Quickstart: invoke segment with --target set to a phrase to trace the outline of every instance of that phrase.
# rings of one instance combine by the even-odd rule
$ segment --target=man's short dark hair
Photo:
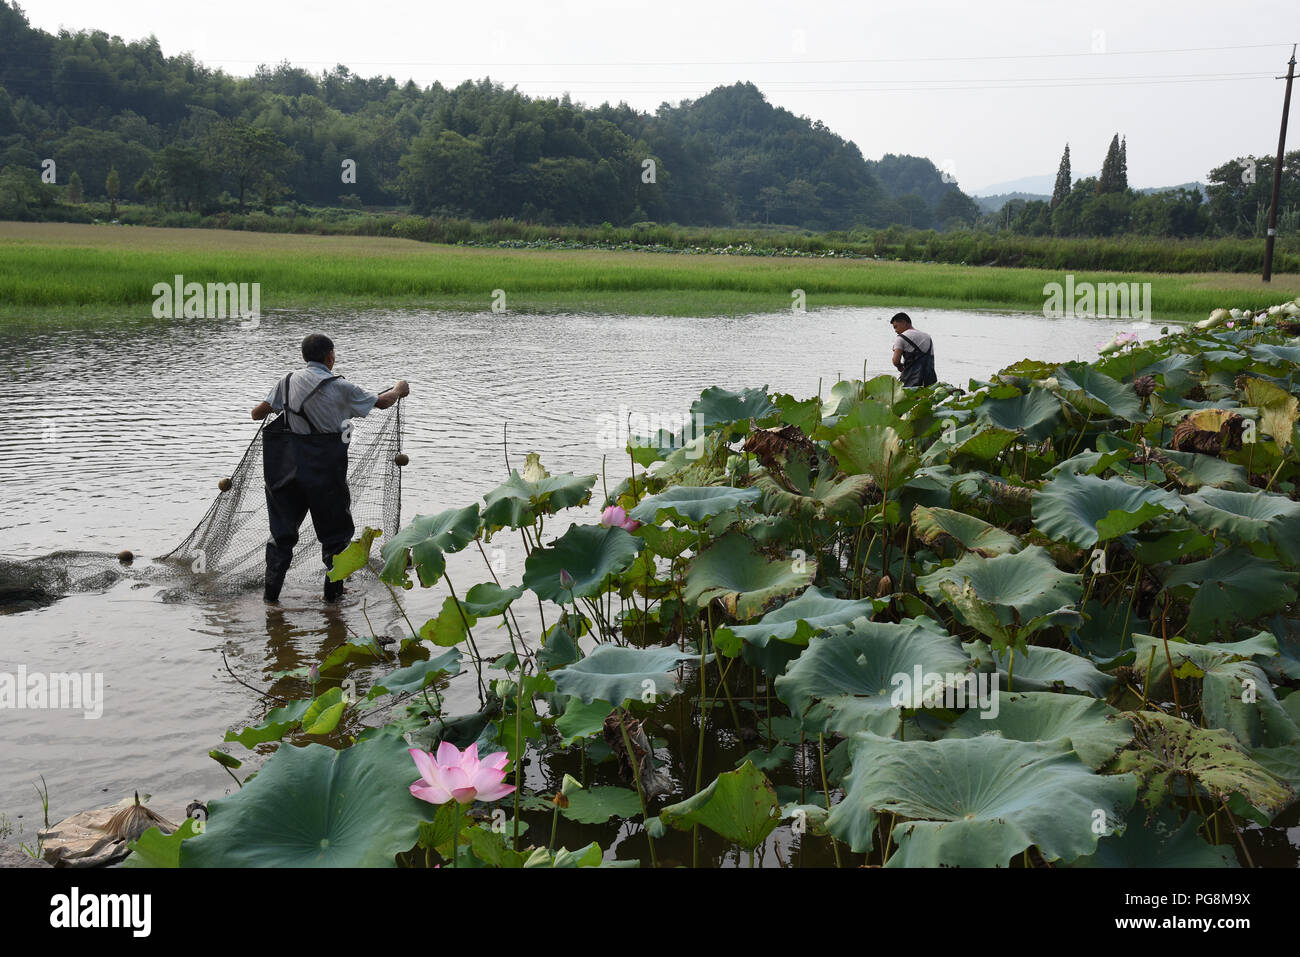
[[[912,322],[908,314],[901,312],[893,316],[890,321],[891,323],[901,321],[911,326]]]
[[[323,334],[317,333],[311,333],[304,338],[301,349],[304,360],[310,362],[317,362],[324,363],[329,354],[333,351],[334,345],[331,339]]]

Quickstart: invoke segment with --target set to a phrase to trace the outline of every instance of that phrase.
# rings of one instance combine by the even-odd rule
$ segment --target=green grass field
[[[700,316],[789,309],[794,289],[804,289],[808,308],[839,305],[1043,310],[1045,283],[1065,281],[1064,271],[879,261],[582,251],[508,250],[443,246],[398,239],[72,224],[0,223],[0,319],[38,323],[150,315],[155,284],[183,274],[185,281],[261,283],[261,309],[308,307],[408,307],[478,311],[490,309],[494,290],[503,290],[509,310],[540,313],[563,311]],[[1300,295],[1300,276],[1286,273],[1267,285],[1256,276],[1229,273],[1183,274],[1074,272],[1075,282],[1150,282],[1153,320],[1200,320],[1216,307],[1265,307]]]

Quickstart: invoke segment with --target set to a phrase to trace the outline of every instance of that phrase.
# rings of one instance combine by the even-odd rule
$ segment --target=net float
[[[118,553],[118,560],[123,564],[132,564],[134,557],[133,552],[128,549]]]
[[[228,477],[223,477],[217,483],[220,491],[224,492],[229,490],[232,485],[232,480]]]
[[[398,453],[393,460],[396,465],[400,467],[405,467],[409,462],[409,457],[404,453]]]

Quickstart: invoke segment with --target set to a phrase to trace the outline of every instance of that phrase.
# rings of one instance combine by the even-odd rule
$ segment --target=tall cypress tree
[[[1097,195],[1113,192],[1119,190],[1120,162],[1120,146],[1119,137],[1116,133],[1111,142],[1098,179],[1096,189]]]
[[[1126,150],[1126,137],[1120,141],[1119,154],[1118,185],[1118,191],[1124,191],[1128,189]]]
[[[1068,142],[1067,142],[1057,172],[1053,193],[1050,204],[1050,208],[1055,208],[1069,194],[1072,183],[1072,177]]]

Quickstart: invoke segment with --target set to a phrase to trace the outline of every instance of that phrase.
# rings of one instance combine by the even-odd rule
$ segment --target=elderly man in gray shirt
[[[277,601],[296,546],[302,521],[310,511],[326,568],[331,567],[333,556],[347,546],[356,530],[350,512],[350,490],[347,483],[347,452],[351,418],[367,416],[373,408],[385,409],[410,392],[404,379],[382,394],[371,393],[332,372],[336,357],[332,340],[315,332],[303,339],[302,352],[307,367],[284,377],[252,411],[252,419],[261,421],[274,411],[284,413],[263,430],[263,462],[271,537],[266,546],[267,567],[264,597],[269,603]],[[324,600],[336,602],[343,592],[343,583],[325,580]]]

